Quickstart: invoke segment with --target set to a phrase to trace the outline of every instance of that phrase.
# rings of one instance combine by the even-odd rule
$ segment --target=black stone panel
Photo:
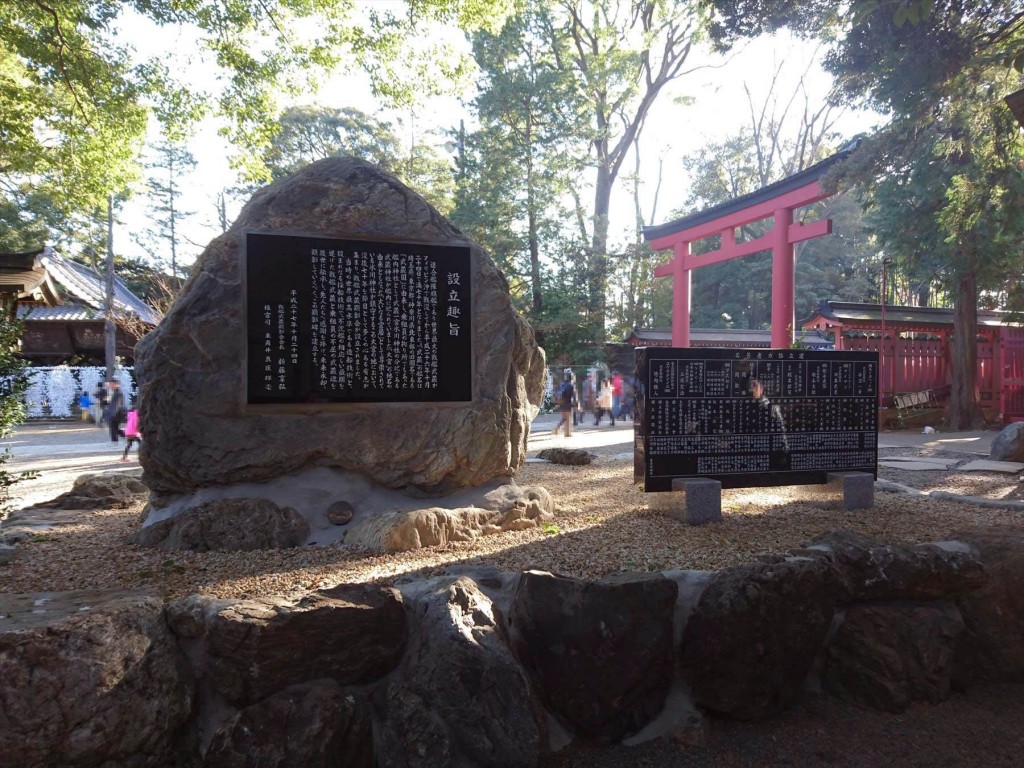
[[[247,338],[247,404],[443,401],[468,401],[472,399],[471,263],[469,247],[337,239],[249,233],[246,246],[245,283]]]
[[[725,488],[826,483],[826,473],[840,470],[868,472],[877,477],[878,355],[873,352],[815,351],[798,349],[652,348],[636,349],[637,409],[634,475],[647,491],[671,491],[672,479],[690,477],[713,478]],[[755,379],[764,389],[760,397],[755,397]]]

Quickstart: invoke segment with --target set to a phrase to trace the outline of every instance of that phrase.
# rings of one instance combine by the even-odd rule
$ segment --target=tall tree
[[[878,238],[887,255],[898,254],[905,263],[920,263],[921,243],[933,245],[927,252],[940,262],[937,272],[954,298],[953,387],[946,425],[959,430],[979,425],[982,419],[976,367],[977,309],[982,292],[1009,295],[1006,274],[1019,274],[1021,267],[1020,133],[1000,97],[1021,87],[1020,77],[1010,73],[1024,71],[1024,7],[1016,0],[969,3],[964,0],[855,0],[848,9],[818,0],[802,4],[793,0],[708,0],[718,13],[712,35],[723,43],[781,25],[833,35],[836,42],[826,66],[839,78],[838,97],[852,104],[865,104],[889,116],[889,123],[868,140],[842,174],[847,184],[859,185],[874,208]]]
[[[175,280],[181,275],[181,264],[182,246],[186,244],[195,245],[183,237],[182,224],[195,214],[184,206],[181,181],[196,167],[196,159],[183,144],[164,139],[153,148],[153,158],[147,165],[147,194],[150,226],[143,231],[132,234],[137,243],[149,251],[155,262],[166,264]]]
[[[258,160],[274,132],[277,96],[283,91],[307,90],[316,84],[319,74],[340,64],[389,61],[400,49],[395,40],[377,35],[354,14],[354,4],[346,0],[216,0],[202,3],[173,0],[127,0],[121,3],[102,0],[0,0],[0,197],[21,207],[17,192],[26,187],[49,198],[51,208],[24,209],[37,215],[54,214],[42,226],[60,226],[69,215],[101,207],[108,193],[123,191],[138,175],[137,155],[146,129],[147,113],[153,111],[163,125],[178,127],[212,111],[220,115],[237,154],[233,162],[251,178],[266,179],[266,170]],[[160,34],[164,28],[185,29],[195,41],[205,75],[215,74],[218,91],[207,93],[203,84],[184,82],[178,76],[189,68],[137,50],[125,44],[121,28],[129,14],[135,28],[149,26],[148,34]],[[407,24],[425,18],[470,27],[500,22],[506,7],[502,0],[415,0],[393,15]]]
[[[839,77],[841,95],[852,103],[863,102],[890,113],[890,123],[867,141],[846,173],[847,182],[859,184],[876,211],[875,226],[881,246],[911,262],[919,258],[921,242],[930,244],[928,255],[941,261],[941,277],[954,300],[953,378],[947,426],[956,429],[977,427],[982,421],[977,373],[977,311],[983,293],[1008,289],[1006,276],[1024,270],[1024,184],[1020,171],[1024,148],[1019,129],[1001,96],[1022,86],[1021,76],[991,62],[1005,58],[1004,53],[1024,45],[1024,10],[1012,0],[999,0],[979,6],[948,0],[936,3],[928,17],[911,24],[899,24],[887,15],[874,14],[850,30],[828,65]]]
[[[353,156],[372,162],[392,173],[423,196],[442,213],[447,213],[451,206],[454,189],[451,161],[435,147],[421,140],[415,140],[407,147],[402,144],[391,123],[380,120],[357,109],[301,106],[288,108],[279,116],[277,129],[261,161],[275,180],[315,161],[333,156]]]
[[[656,325],[655,317],[665,308],[666,323],[671,321],[671,294],[661,280],[655,280],[654,273],[655,265],[662,257],[653,253],[643,237],[643,229],[646,223],[654,221],[657,213],[659,194],[663,178],[665,158],[668,148],[663,148],[658,160],[658,169],[654,185],[655,192],[649,211],[645,215],[641,198],[642,178],[642,155],[639,141],[634,141],[633,154],[634,161],[633,172],[623,177],[632,194],[635,226],[634,240],[611,259],[613,269],[609,279],[613,301],[609,328],[614,337],[623,338],[634,328]]]
[[[608,244],[609,209],[614,186],[633,143],[642,132],[648,114],[665,87],[681,75],[694,45],[703,34],[708,18],[701,4],[695,2],[663,0],[641,0],[628,4],[610,0],[561,0],[557,5],[564,17],[564,31],[571,43],[569,61],[580,91],[586,99],[592,122],[590,135],[593,166],[595,170],[589,261],[588,318],[598,340],[604,340],[609,267]]]
[[[560,201],[567,193],[579,168],[580,133],[586,128],[580,102],[573,82],[562,65],[566,55],[565,42],[555,31],[551,15],[543,6],[530,7],[509,18],[499,32],[481,31],[472,36],[473,53],[480,71],[475,107],[481,127],[469,135],[460,127],[458,138],[457,204],[452,219],[476,238],[497,257],[507,275],[529,293],[527,309],[544,343],[548,343],[539,321],[545,305],[545,271],[553,268],[553,252],[563,247],[560,231],[567,215]]]
[[[346,107],[338,108],[303,106],[285,108],[278,120],[278,127],[262,157],[274,180],[312,162],[335,155],[351,155],[373,162],[385,170],[395,172],[401,156],[400,143],[392,125],[354,108]]]

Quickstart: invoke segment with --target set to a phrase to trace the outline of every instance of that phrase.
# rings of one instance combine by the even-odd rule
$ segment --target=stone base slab
[[[250,483],[206,488],[189,494],[153,497],[145,513],[145,527],[175,518],[206,503],[228,499],[264,499],[296,511],[309,524],[309,533],[304,545],[326,546],[340,541],[373,549],[395,551],[467,540],[491,533],[539,526],[542,522],[553,519],[554,505],[549,493],[542,487],[521,487],[510,479],[463,490],[446,496],[427,498],[413,496],[379,486],[358,474],[321,466],[264,483]],[[352,515],[347,524],[334,524],[327,512],[341,501],[351,507]]]

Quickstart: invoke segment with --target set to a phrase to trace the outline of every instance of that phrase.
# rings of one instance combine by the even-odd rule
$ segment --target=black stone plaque
[[[470,401],[472,392],[470,251],[468,247],[348,240],[249,233],[246,240],[245,285],[247,336],[247,403],[252,404],[430,401]]]
[[[644,484],[644,491],[670,491],[674,478],[699,477],[716,479],[726,488],[825,483],[828,471],[866,471],[877,477],[878,355],[874,352],[813,351],[798,349],[771,349],[677,348],[653,347],[636,350],[637,418],[635,425],[635,480]]]

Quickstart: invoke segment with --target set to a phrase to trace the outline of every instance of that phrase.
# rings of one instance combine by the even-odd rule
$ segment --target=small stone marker
[[[846,511],[872,508],[874,499],[874,478],[871,474],[862,472],[832,472],[827,475],[827,488],[837,495],[842,494],[842,508]]]
[[[803,497],[814,502],[836,506],[846,511],[873,508],[875,481],[870,473],[850,471],[852,472],[827,472],[826,485],[804,486]]]
[[[722,485],[720,481],[704,478],[679,478],[672,481],[673,501],[678,498],[681,503],[671,505],[666,511],[673,517],[681,520],[689,525],[698,525],[721,521],[721,495]]]

